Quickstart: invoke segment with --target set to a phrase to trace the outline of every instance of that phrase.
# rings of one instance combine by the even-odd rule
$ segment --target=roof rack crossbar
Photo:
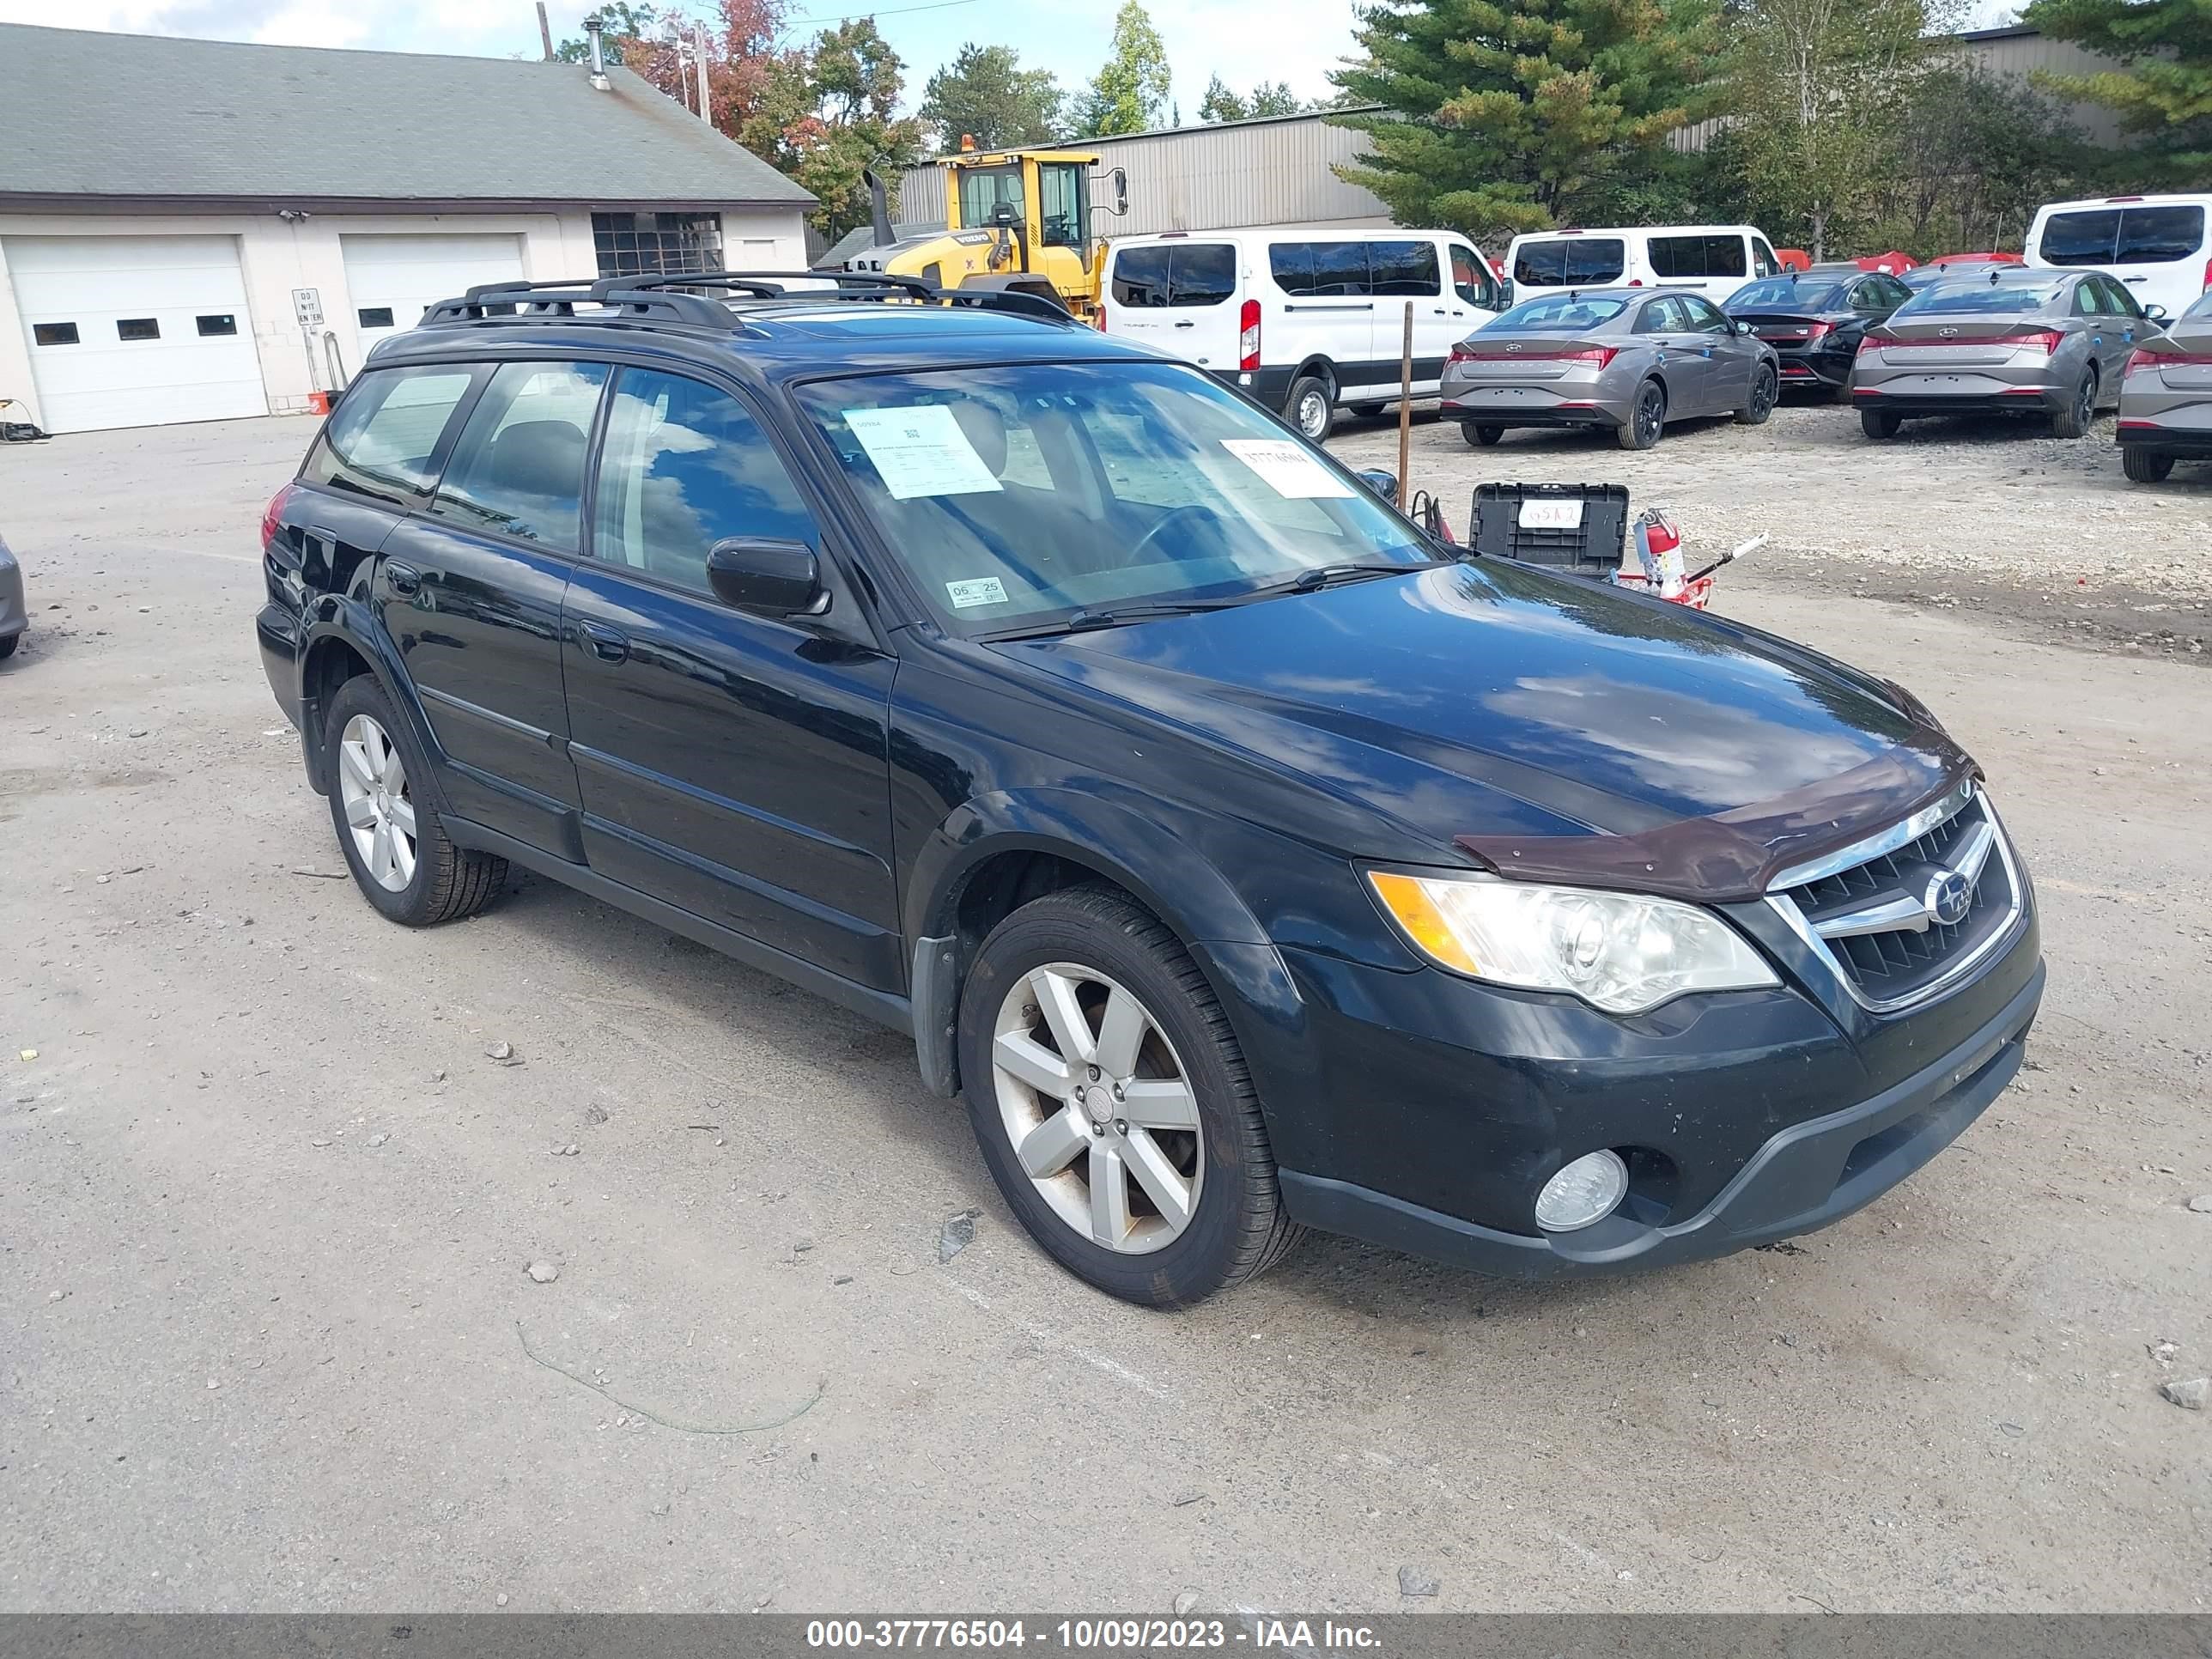
[[[575,318],[577,305],[607,307],[635,316],[650,316],[726,331],[737,327],[737,319],[720,302],[697,295],[639,290],[625,278],[530,283],[516,282],[477,285],[460,298],[441,301],[424,313],[423,325],[493,320],[527,321]]]
[[[830,281],[838,284],[834,295],[817,289],[791,297],[805,298],[843,297],[849,287],[852,297],[873,298],[890,289],[914,299],[933,301],[947,297],[947,291],[920,276],[829,270],[720,270],[700,273],[665,273],[632,280],[635,286],[645,288],[709,286],[745,289],[764,298],[784,297],[791,293],[781,284],[799,281],[817,284]]]
[[[741,326],[739,317],[724,301],[690,289],[723,289],[733,301],[906,302],[997,311],[1038,320],[1067,324],[1075,320],[1064,306],[1039,294],[996,288],[945,288],[918,276],[842,271],[720,271],[647,273],[609,277],[533,282],[513,281],[475,285],[459,298],[441,301],[425,313],[422,324],[574,319],[580,305],[726,331]],[[785,286],[794,281],[810,285],[801,290]]]

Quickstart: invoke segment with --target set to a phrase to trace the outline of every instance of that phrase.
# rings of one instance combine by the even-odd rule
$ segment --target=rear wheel
[[[1863,410],[1860,413],[1863,432],[1869,439],[1886,440],[1895,436],[1901,423],[1901,416],[1893,411]]]
[[[1364,402],[1348,405],[1350,412],[1359,418],[1370,419],[1381,415],[1386,405],[1376,402]]]
[[[1649,450],[1657,443],[1663,430],[1667,404],[1666,391],[1656,381],[1647,380],[1639,386],[1632,406],[1630,419],[1618,428],[1617,437],[1620,448],[1634,451]]]
[[[1747,404],[1736,412],[1735,419],[1740,423],[1748,425],[1762,424],[1771,416],[1779,395],[1778,373],[1771,364],[1761,364],[1754,371]]]
[[[963,989],[959,1030],[963,1087],[985,1161],[1008,1205],[1048,1254],[1097,1288],[1145,1306],[1184,1305],[1255,1276],[1285,1255],[1299,1231],[1285,1212],[1255,1093],[1225,1016],[1196,965],[1168,928],[1114,890],[1088,886],[1051,894],[1021,908],[990,933]]]
[[[1505,429],[1502,425],[1467,421],[1460,423],[1463,436],[1470,446],[1480,447],[1495,446],[1502,441]]]
[[[14,654],[22,636],[20,633],[0,641],[0,660],[4,660]]]
[[[2097,393],[2097,376],[2093,368],[2085,376],[2066,407],[2051,416],[2051,428],[2052,436],[2062,439],[2078,439],[2086,434],[2094,421]]]
[[[1310,441],[1318,443],[1328,438],[1334,426],[1335,415],[1334,389],[1324,378],[1312,374],[1299,376],[1291,386],[1285,406],[1285,416],[1297,430]]]
[[[427,926],[469,915],[482,908],[504,885],[508,868],[504,859],[455,846],[447,836],[436,812],[414,785],[424,769],[380,684],[362,674],[347,681],[331,700],[325,731],[330,805],[342,851],[362,894],[386,917],[409,926]]]
[[[2165,481],[2172,472],[2176,459],[2172,455],[2136,447],[2129,447],[2122,451],[2124,473],[2130,481],[2144,483],[2156,483]]]

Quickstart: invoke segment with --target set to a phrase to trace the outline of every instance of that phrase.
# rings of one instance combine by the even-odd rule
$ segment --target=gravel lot
[[[2206,484],[2129,490],[2104,447],[1951,434],[1874,451],[1832,410],[1784,410],[1767,429],[1678,432],[1650,457],[1527,436],[1475,460],[1450,427],[1419,429],[1416,478],[1463,495],[1474,475],[1620,477],[1669,497],[1698,543],[1772,528],[1790,548],[1725,583],[1723,607],[1909,681],[1981,757],[2039,884],[2052,977],[2028,1071],[1959,1146],[1868,1212],[1798,1244],[1648,1278],[1530,1289],[1321,1238],[1249,1291],[1177,1316],[1146,1315],[1085,1291],[1032,1249],[997,1200],[957,1109],[921,1092],[906,1042],[555,886],[527,879],[477,921],[415,934],[381,922],[352,890],[253,655],[254,525],[310,431],[283,421],[93,435],[0,453],[0,515],[29,573],[34,633],[0,675],[0,845],[6,848],[0,1042],[0,1609],[2203,1609],[2212,1580],[2212,1417],[2166,1404],[2159,1385],[2212,1372],[2212,1185],[2207,686],[2187,653],[2053,643],[2033,622],[2047,586],[2007,585],[2021,545],[2081,542],[2055,569],[2142,593],[2206,557]],[[1825,568],[1939,590],[1903,550],[1981,552],[2008,610],[1894,604],[1810,579]],[[975,1242],[941,1262],[945,1218],[975,1207]],[[1394,442],[1378,422],[1343,441],[1364,459]],[[1401,1566],[1438,1594],[1401,1598]]]
[[[1672,507],[1692,549],[1722,550],[1763,532],[1774,539],[1726,584],[1832,588],[1916,604],[1987,610],[2008,628],[2077,634],[2149,652],[2203,656],[2212,647],[2212,463],[2179,466],[2164,486],[2134,485],[2124,478],[2108,415],[2082,441],[2055,441],[2027,421],[1945,419],[1910,422],[1889,442],[1868,441],[1850,407],[1790,401],[1758,428],[1723,421],[1676,424],[1651,452],[1625,453],[1607,437],[1534,430],[1509,433],[1500,447],[1479,451],[1465,442],[1456,424],[1419,411],[1413,429],[1412,483],[1438,495],[1455,531],[1466,534],[1471,490],[1480,481],[1625,483],[1635,505]],[[1332,447],[1359,465],[1397,468],[1395,410],[1380,420],[1346,421]]]

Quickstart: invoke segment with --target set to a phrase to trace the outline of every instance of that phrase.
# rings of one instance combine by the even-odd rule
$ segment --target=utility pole
[[[699,82],[699,112],[702,120],[712,125],[711,98],[708,88],[708,60],[704,23],[696,26],[696,33]]]
[[[544,0],[538,0],[536,9],[540,29],[544,61],[552,62],[555,56],[546,6]]]

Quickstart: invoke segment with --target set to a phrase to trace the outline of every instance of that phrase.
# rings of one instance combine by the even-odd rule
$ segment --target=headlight
[[[1480,878],[1421,877],[1370,871],[1368,878],[1384,908],[1418,949],[1442,967],[1492,983],[1529,989],[1571,993],[1607,1012],[1640,1012],[1686,992],[1753,988],[1779,983],[1771,967],[1727,923],[1699,907],[1662,898]]]

